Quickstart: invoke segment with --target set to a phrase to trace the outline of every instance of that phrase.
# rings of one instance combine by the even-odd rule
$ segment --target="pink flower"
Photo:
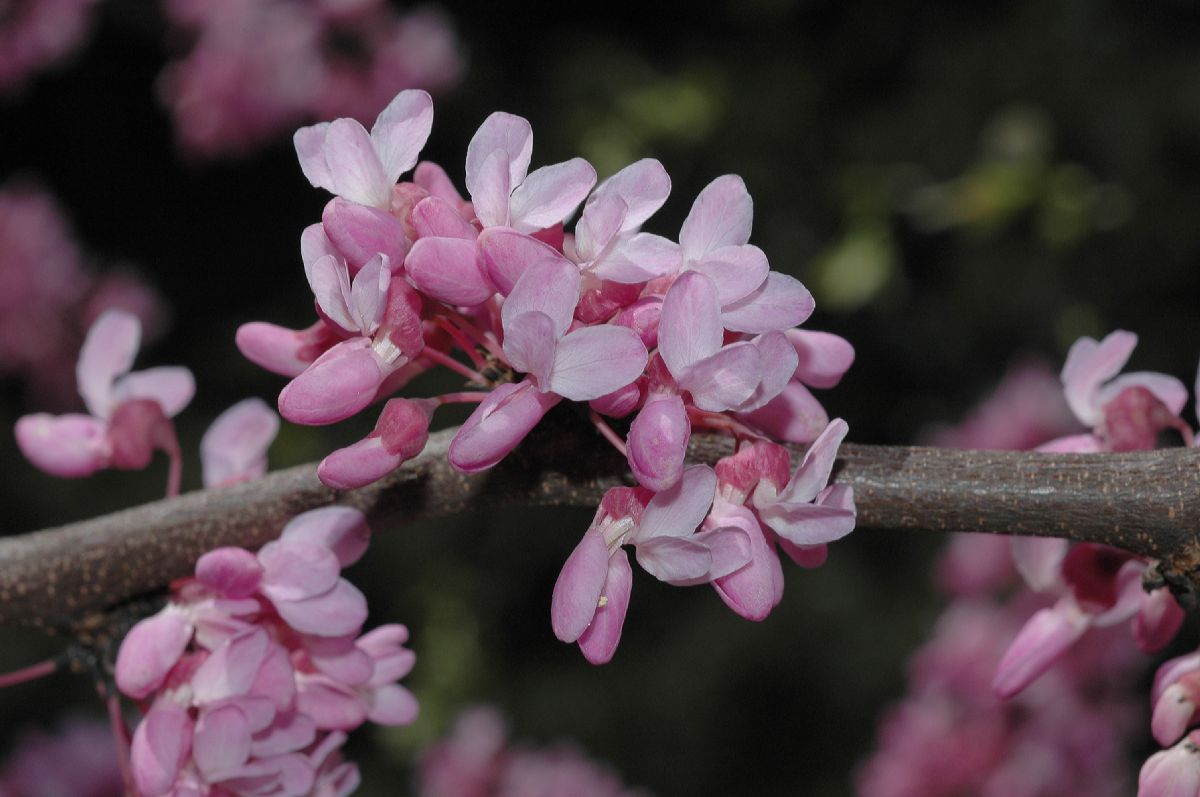
[[[367,720],[387,724],[408,724],[418,711],[412,695],[396,683],[413,667],[413,654],[403,647],[408,632],[403,626],[386,625],[359,636],[367,609],[362,595],[338,574],[365,552],[369,530],[357,509],[329,507],[300,515],[287,525],[279,538],[255,554],[236,548],[216,549],[198,560],[195,577],[178,585],[170,602],[160,613],[137,624],[122,643],[115,667],[117,685],[126,696],[153,701],[132,739],[132,771],[143,797],[166,795],[345,795],[357,784],[357,773],[332,753],[349,731]]]
[[[251,398],[235,404],[220,415],[207,430],[201,440],[200,449],[204,486],[209,487],[226,486],[259,478],[267,471],[266,452],[278,432],[279,418],[261,399]]]
[[[140,342],[141,323],[135,316],[119,311],[107,311],[93,325],[84,341],[76,370],[78,389],[90,413],[53,416],[43,413],[21,417],[16,426],[16,439],[26,457],[44,471],[62,477],[83,477],[108,466],[126,469],[146,467],[155,448],[165,448],[174,458],[179,455],[169,419],[186,407],[194,392],[194,379],[185,367],[161,367],[129,373]]]
[[[84,39],[90,26],[91,9],[96,0],[19,0],[6,7],[3,19],[0,23],[0,93],[19,92],[32,75],[66,58]]]

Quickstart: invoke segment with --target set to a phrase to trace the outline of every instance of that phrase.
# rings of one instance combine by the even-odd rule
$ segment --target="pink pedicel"
[[[148,708],[132,737],[131,772],[142,797],[186,795],[345,795],[358,784],[357,770],[337,753],[348,732],[368,721],[388,725],[405,725],[416,719],[417,701],[397,681],[411,670],[415,657],[404,646],[409,634],[403,625],[385,625],[361,634],[367,611],[364,597],[339,574],[365,552],[369,533],[361,512],[346,507],[327,507],[295,517],[278,538],[255,554],[238,548],[220,548],[202,556],[193,577],[176,583],[166,608],[137,624],[126,637],[117,656],[115,675],[118,689]]]

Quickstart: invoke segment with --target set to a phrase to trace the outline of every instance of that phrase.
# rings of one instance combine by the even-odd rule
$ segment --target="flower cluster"
[[[34,74],[51,66],[69,56],[83,41],[91,25],[90,17],[97,0],[15,0],[6,4],[0,17],[0,94],[19,92]]]
[[[249,151],[306,120],[344,115],[365,119],[401,88],[447,89],[459,81],[464,65],[460,44],[444,14],[425,6],[400,14],[384,0],[218,0],[165,0],[163,6],[170,23],[195,42],[184,57],[166,66],[159,85],[161,97],[173,113],[178,141],[190,153],[208,157]]]
[[[425,751],[420,761],[418,797],[600,797],[647,797],[645,792],[626,789],[615,775],[574,748],[562,745],[550,748],[534,748],[511,745],[502,716],[494,709],[479,707],[464,712],[458,717],[449,735]]]
[[[403,625],[385,625],[360,635],[368,611],[362,594],[339,575],[341,569],[357,560],[366,550],[370,532],[360,511],[331,506],[300,515],[287,524],[280,537],[255,554],[239,548],[219,548],[198,560],[194,577],[176,584],[167,607],[136,625],[124,639],[114,668],[118,689],[147,708],[133,736],[131,754],[132,775],[142,797],[258,797],[344,797],[358,785],[358,770],[337,753],[348,732],[366,721],[392,725],[410,724],[418,713],[414,697],[396,682],[413,668],[414,655],[403,646],[409,634]]]
[[[365,439],[325,457],[317,473],[326,484],[346,490],[378,480],[423,449],[433,413],[447,402],[479,404],[451,442],[448,461],[461,472],[477,472],[498,464],[560,401],[588,402],[593,424],[626,458],[639,487],[613,490],[566,567],[554,593],[553,624],[560,639],[580,642],[589,660],[606,661],[615,649],[628,600],[631,571],[620,546],[634,545],[639,563],[656,577],[673,584],[713,583],[735,612],[763,619],[783,592],[776,542],[803,565],[820,564],[827,543],[851,531],[855,514],[850,490],[826,485],[846,424],[832,421],[807,388],[833,386],[853,361],[853,349],[837,335],[793,329],[813,312],[813,297],[795,278],[771,271],[765,253],[749,242],[754,206],[742,180],[730,174],[716,179],[698,195],[675,241],[640,229],[668,198],[670,179],[661,163],[647,159],[631,164],[597,185],[595,169],[581,157],[531,170],[533,133],[527,120],[500,111],[486,118],[466,150],[464,199],[442,167],[417,160],[432,128],[433,103],[423,91],[397,94],[369,130],[350,118],[300,129],[294,138],[301,168],[312,184],[336,195],[301,237],[301,254],[319,320],[298,332],[257,321],[238,329],[237,345],[250,360],[291,379],[279,396],[280,413],[297,424],[334,424],[386,398],[377,426]],[[427,398],[389,398],[413,376],[437,364],[464,375],[476,389]],[[686,466],[686,452],[693,429],[731,434],[742,448],[715,469]],[[771,439],[814,444],[804,464],[792,475],[787,451]],[[616,419],[629,424],[624,440],[609,424]],[[563,227],[582,205],[572,234]],[[396,182],[415,166],[411,181]]]

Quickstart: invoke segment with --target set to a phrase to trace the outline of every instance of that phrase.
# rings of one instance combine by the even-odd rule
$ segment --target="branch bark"
[[[519,449],[490,471],[468,476],[449,468],[445,454],[455,429],[434,433],[423,453],[380,482],[355,491],[337,492],[319,483],[314,463],[274,472],[257,481],[228,488],[200,491],[64,526],[0,539],[0,627],[24,626],[71,634],[96,625],[97,614],[191,574],[196,559],[207,550],[230,544],[253,549],[275,537],[290,516],[335,502],[363,509],[376,531],[411,522],[506,506],[594,506],[607,488],[627,482],[628,464],[574,416],[552,416]],[[854,487],[860,531],[965,531],[1058,537],[1110,544],[1163,561],[1162,573],[1180,595],[1195,598],[1200,569],[1200,449],[1179,448],[1117,454],[1045,454],[843,444],[833,480]],[[694,435],[689,459],[711,463],[732,450],[724,436]]]

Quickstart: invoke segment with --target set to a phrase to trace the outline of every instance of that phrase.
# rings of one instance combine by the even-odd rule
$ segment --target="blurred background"
[[[103,305],[137,307],[149,331],[138,365],[185,364],[197,375],[198,396],[177,422],[187,458],[184,489],[199,486],[197,440],[218,412],[247,395],[272,401],[284,382],[245,361],[232,345],[235,328],[250,319],[305,326],[313,311],[297,248],[300,230],[318,219],[328,195],[309,186],[296,164],[291,131],[318,119],[354,113],[367,123],[398,88],[424,85],[435,93],[434,132],[422,156],[444,165],[460,186],[466,143],[488,112],[505,109],[532,121],[535,166],[582,155],[604,176],[641,157],[660,158],[673,178],[672,198],[645,228],[674,238],[698,190],[722,173],[742,174],[755,201],[754,243],[814,292],[818,309],[806,326],[842,334],[856,346],[857,362],[840,386],[819,394],[831,415],[848,419],[853,442],[904,443],[926,440],[992,390],[1012,362],[1041,358],[1054,373],[1074,339],[1125,327],[1142,336],[1131,367],[1172,373],[1191,385],[1200,346],[1200,7],[1178,0],[1149,4],[1069,1],[992,3],[760,0],[642,6],[441,3],[436,9],[363,2],[374,16],[305,18],[301,0],[275,0],[278,17],[218,19],[216,2],[18,0],[0,6],[0,123],[0,418],[8,428],[24,412],[78,410],[71,371],[83,330]],[[941,538],[856,534],[833,547],[828,565],[810,572],[788,567],[785,601],[762,625],[739,620],[708,589],[672,590],[639,573],[623,641],[614,662],[596,669],[552,636],[548,620],[551,585],[593,513],[540,510],[476,516],[385,531],[349,577],[368,594],[374,622],[409,624],[419,664],[406,682],[422,701],[422,718],[411,728],[360,731],[348,748],[366,776],[361,795],[408,794],[415,754],[445,731],[464,705],[494,703],[509,719],[515,738],[538,743],[567,738],[657,795],[835,795],[852,793],[854,766],[873,749],[878,712],[903,692],[905,658],[927,635],[940,606],[928,572]],[[6,434],[0,446],[5,534],[22,533],[159,498],[166,466],[63,482],[34,470]],[[100,708],[85,680],[62,676],[0,692],[0,748],[9,749],[27,727],[53,727],[56,716]],[[306,462],[362,436],[374,420],[370,415],[326,429],[284,426],[270,453],[273,468]],[[6,630],[0,634],[0,671],[52,654],[62,643]],[[1130,750],[1130,775],[1146,749]],[[433,379],[414,391],[445,389]]]

